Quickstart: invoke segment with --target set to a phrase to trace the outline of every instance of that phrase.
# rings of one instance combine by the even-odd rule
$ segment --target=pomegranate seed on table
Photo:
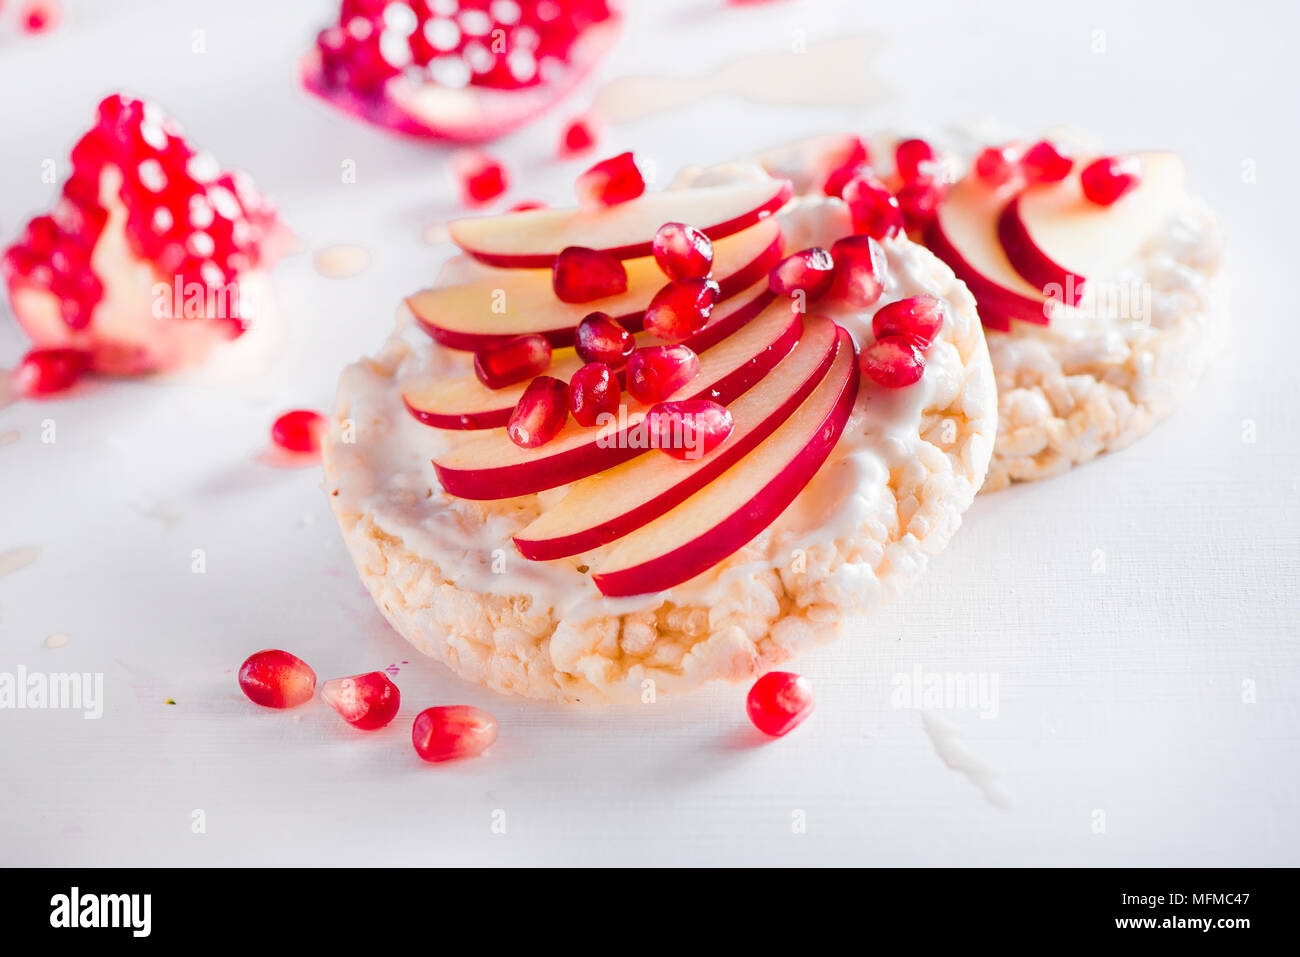
[[[925,362],[921,349],[910,335],[892,335],[878,340],[858,357],[861,371],[875,382],[889,388],[901,388],[918,382],[924,372]]]
[[[947,186],[939,180],[918,179],[901,187],[896,196],[906,226],[911,229],[920,229],[933,219],[939,205],[947,192]]]
[[[400,705],[400,691],[385,672],[376,672],[328,680],[321,685],[321,697],[348,723],[362,730],[376,730],[389,724],[396,715]]]
[[[821,247],[811,247],[790,255],[773,268],[769,276],[769,288],[778,295],[794,298],[802,292],[805,302],[811,302],[819,298],[828,291],[834,278],[835,264],[830,252]]]
[[[549,341],[541,334],[529,334],[516,337],[505,342],[480,349],[475,354],[473,365],[476,376],[489,389],[500,389],[534,377],[545,371],[551,363],[552,351]]]
[[[476,756],[486,750],[498,739],[498,724],[493,716],[475,707],[464,705],[430,707],[415,717],[412,729],[412,739],[415,750],[424,761],[433,762]]]
[[[923,349],[931,344],[942,327],[944,319],[944,306],[941,300],[927,295],[919,295],[887,303],[876,312],[872,321],[873,333],[878,340],[893,336],[904,336],[912,339]]]
[[[633,153],[625,152],[612,158],[599,162],[578,177],[574,188],[580,204],[591,207],[611,206],[637,198],[644,193],[646,185],[643,174]]]
[[[700,368],[697,354],[684,344],[644,347],[636,350],[629,359],[626,374],[626,386],[629,393],[643,404],[650,405],[666,398],[694,378]]]
[[[757,729],[767,735],[777,737],[783,736],[805,720],[814,708],[814,699],[810,683],[801,676],[790,672],[772,671],[759,678],[751,688],[746,698],[746,707],[749,718]]]
[[[936,157],[933,148],[925,140],[912,138],[901,141],[895,146],[895,161],[898,174],[905,183],[909,183],[920,178],[927,178],[932,174],[922,166],[932,163]]]
[[[1109,206],[1136,187],[1141,180],[1141,166],[1138,157],[1103,157],[1086,166],[1081,173],[1081,182],[1084,194],[1092,202],[1098,205]]]
[[[571,156],[585,152],[593,147],[596,142],[596,133],[593,123],[586,117],[577,117],[565,125],[561,133],[559,153],[562,157]]]
[[[315,690],[316,676],[313,670],[299,658],[283,650],[263,650],[252,655],[242,663],[238,676],[238,682],[245,695],[255,703],[266,707],[283,709],[295,707],[311,699]]]
[[[1016,174],[1016,150],[1010,146],[990,146],[982,150],[977,156],[973,165],[976,176],[988,185],[996,187],[1008,183]]]
[[[553,288],[559,300],[570,303],[581,303],[620,294],[627,290],[627,274],[623,262],[608,252],[583,247],[571,246],[564,249],[558,254],[553,267]]]
[[[867,147],[859,137],[853,137],[850,148],[846,154],[830,172],[822,188],[824,194],[831,197],[842,198],[844,186],[853,178],[860,175],[870,175],[870,156]]]
[[[702,231],[682,223],[669,222],[661,226],[655,235],[652,246],[654,258],[663,273],[670,279],[704,278],[709,275],[713,260],[713,250],[711,241]]]
[[[538,376],[529,385],[518,401],[507,423],[507,432],[510,439],[517,445],[524,448],[535,448],[545,444],[555,437],[564,425],[568,415],[569,395],[568,384],[551,376]]]
[[[683,339],[704,327],[720,295],[720,287],[716,282],[706,279],[695,278],[672,280],[660,289],[652,299],[644,314],[644,328],[655,336],[669,341]]]
[[[842,238],[833,243],[830,253],[835,265],[833,280],[828,294],[833,298],[856,308],[866,308],[878,301],[883,291],[883,283],[886,275],[887,263],[883,250],[877,242],[869,236],[862,234]]]
[[[700,458],[719,445],[730,435],[734,427],[733,417],[727,407],[706,398],[672,402],[662,402],[653,406],[647,414],[647,427],[654,440],[653,446],[680,460],[692,460]]]
[[[1064,155],[1049,141],[1044,140],[1034,144],[1026,150],[1021,159],[1021,167],[1028,182],[1035,183],[1054,183],[1065,179],[1075,165],[1073,159]]]
[[[28,397],[46,396],[70,389],[90,368],[90,353],[81,350],[61,348],[31,350],[26,354],[11,375],[11,381],[14,389],[18,394]]]
[[[903,217],[898,201],[882,182],[870,176],[858,176],[849,180],[843,191],[843,198],[850,210],[855,232],[866,234],[878,241],[900,233],[903,227]]]
[[[482,205],[502,195],[508,187],[508,175],[502,163],[484,153],[477,151],[458,151],[453,158],[453,170],[461,192],[462,201],[468,206]]]
[[[621,391],[618,379],[609,366],[599,362],[592,362],[583,366],[572,375],[569,384],[569,410],[579,424],[590,427],[599,424],[599,418],[604,414],[613,415],[617,413]]]
[[[271,438],[274,444],[288,451],[298,453],[314,453],[319,452],[322,438],[328,428],[326,418],[321,414],[311,410],[298,409],[287,412],[277,418],[271,427]]]
[[[616,369],[623,366],[635,348],[635,339],[630,331],[603,312],[592,312],[579,323],[575,333],[575,352],[587,363],[599,362]]]

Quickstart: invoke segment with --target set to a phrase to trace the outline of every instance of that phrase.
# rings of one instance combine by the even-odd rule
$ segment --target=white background
[[[1176,416],[1131,449],[1053,480],[980,499],[951,547],[904,599],[797,667],[816,683],[817,713],[786,740],[761,742],[744,719],[742,687],[626,712],[579,711],[492,695],[417,657],[384,623],[357,582],[313,470],[273,469],[261,460],[270,421],[287,407],[329,407],[338,370],[387,336],[399,298],[428,282],[447,249],[421,241],[423,227],[456,213],[445,150],[390,138],[327,109],[295,88],[294,60],[329,14],[330,2],[72,3],[63,26],[45,38],[18,35],[11,2],[0,15],[0,238],[7,241],[55,195],[39,178],[41,160],[64,157],[103,94],[120,88],[156,98],[225,163],[249,169],[304,242],[275,272],[287,340],[251,377],[222,383],[151,381],[94,385],[70,400],[0,410],[0,430],[21,436],[0,449],[0,550],[37,545],[40,559],[0,581],[0,669],[104,672],[107,714],[96,722],[68,712],[0,711],[0,863],[157,864],[833,863],[842,864],[1300,864],[1297,466],[1297,245],[1295,4],[1008,3],[988,12],[969,4],[827,3],[726,10],[715,0],[637,4],[621,47],[593,83],[533,127],[493,146],[519,182],[510,197],[561,200],[581,164],[553,159],[559,121],[583,108],[599,82],[621,73],[689,75],[739,55],[787,50],[796,29],[816,40],[860,32],[878,37],[883,103],[854,109],[779,107],[723,96],[607,131],[600,150],[643,149],[664,169],[723,159],[806,132],[891,126],[922,130],[994,117],[1015,130],[1080,125],[1118,148],[1171,147],[1186,155],[1196,188],[1223,214],[1236,273],[1234,335],[1197,393]],[[318,701],[288,714],[258,709],[240,695],[233,672],[251,650],[288,647],[328,677],[400,664],[403,713],[382,733],[354,732]],[[919,713],[890,707],[890,676],[916,667],[996,673],[1000,692],[996,719],[965,711],[943,715],[1010,802],[1000,809],[938,756]],[[485,758],[448,766],[421,765],[408,742],[412,715],[433,703],[475,703],[500,718],[500,741]],[[310,250],[353,241],[373,252],[373,267],[351,280],[326,280],[312,270]],[[25,347],[12,321],[0,321],[0,364],[13,364]],[[343,160],[356,160],[357,184],[339,183]],[[206,550],[207,574],[191,574],[193,549]],[[57,442],[40,442],[41,420],[55,420]],[[205,30],[206,54],[192,53],[193,30]],[[194,810],[205,812],[207,833],[192,833]],[[791,833],[794,812],[805,812],[807,833]],[[491,833],[495,811],[505,811],[506,834]]]

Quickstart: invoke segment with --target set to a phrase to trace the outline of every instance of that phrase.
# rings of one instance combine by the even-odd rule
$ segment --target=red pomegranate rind
[[[493,716],[472,706],[456,705],[429,708],[417,715],[412,726],[412,742],[417,753],[424,761],[437,762],[474,756],[482,753],[496,741],[498,734],[498,724]]]
[[[321,697],[348,723],[361,730],[376,730],[386,726],[395,718],[400,706],[400,691],[385,673],[379,671],[364,674],[328,680],[321,685]]]
[[[773,737],[783,736],[807,718],[815,706],[810,682],[795,673],[773,671],[761,676],[751,688],[746,701],[747,713],[755,727],[763,733]]]
[[[242,663],[238,677],[239,685],[247,697],[255,703],[267,707],[281,709],[295,707],[311,699],[315,691],[316,676],[313,670],[299,658],[283,650],[263,650],[252,655]]]

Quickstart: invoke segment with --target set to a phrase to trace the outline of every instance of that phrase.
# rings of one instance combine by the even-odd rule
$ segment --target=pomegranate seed
[[[866,234],[879,241],[899,233],[903,227],[903,216],[897,200],[879,180],[869,176],[861,176],[850,179],[843,189],[843,198],[851,212],[855,232]]]
[[[842,198],[843,188],[852,178],[861,175],[870,175],[869,165],[870,161],[869,152],[860,138],[854,137],[847,153],[829,173],[823,187],[824,195]]]
[[[298,453],[315,453],[320,450],[321,440],[327,429],[327,421],[323,415],[315,411],[299,409],[287,412],[276,419],[271,428],[271,438],[274,444],[288,451]]]
[[[939,205],[947,191],[946,185],[938,180],[918,179],[903,186],[898,192],[896,197],[907,227],[911,229],[921,229],[933,219]]]
[[[769,274],[769,287],[776,294],[793,298],[802,293],[805,302],[815,301],[828,291],[834,278],[835,263],[829,251],[821,247],[812,247],[790,255],[778,264]]]
[[[321,697],[348,723],[362,730],[376,730],[389,724],[396,715],[400,705],[400,691],[385,672],[376,672],[328,680],[321,685]]]
[[[487,203],[503,194],[508,187],[508,176],[504,166],[500,162],[484,153],[476,151],[460,151],[453,158],[453,171],[459,185],[463,203],[468,206],[475,206]]]
[[[933,149],[926,141],[919,139],[907,139],[898,143],[895,148],[895,158],[897,173],[906,184],[923,177],[929,177],[929,170],[923,170],[923,164],[930,164],[936,158]]]
[[[695,278],[670,281],[655,294],[644,314],[644,328],[659,338],[672,341],[683,339],[702,328],[707,322],[712,310],[720,295],[720,286],[712,280]]]
[[[900,388],[913,384],[921,378],[925,367],[924,357],[914,340],[908,335],[893,335],[878,340],[860,354],[859,363],[862,372],[880,385],[890,388]]]
[[[13,387],[18,394],[29,397],[43,396],[61,392],[71,387],[90,369],[90,353],[81,350],[57,348],[32,350],[26,354],[12,374]]]
[[[657,231],[653,241],[653,255],[662,272],[671,279],[705,278],[709,275],[713,260],[713,250],[711,241],[702,231],[682,223],[666,223]]]
[[[575,189],[580,204],[587,206],[611,206],[637,198],[644,193],[646,184],[641,170],[633,153],[626,152],[596,164],[578,177]]]
[[[594,124],[588,119],[584,117],[579,117],[570,121],[563,129],[561,134],[559,154],[563,157],[573,156],[585,152],[593,147],[596,142],[596,135]]]
[[[609,253],[584,247],[570,246],[560,251],[553,266],[553,288],[560,301],[572,303],[581,303],[624,293],[627,288],[627,273],[622,261]]]
[[[643,347],[634,351],[628,361],[626,384],[628,391],[641,403],[650,405],[668,397],[694,378],[700,368],[697,354],[686,345],[672,345]]]
[[[498,724],[493,716],[475,707],[464,705],[454,705],[428,708],[415,717],[412,730],[412,740],[416,751],[424,761],[437,762],[478,755],[491,746],[498,737]]]
[[[748,693],[746,707],[749,718],[756,728],[765,734],[775,737],[783,736],[807,718],[814,708],[814,700],[810,683],[800,675],[788,672],[773,671],[764,675],[757,680]]]
[[[509,207],[509,212],[522,212],[547,208],[547,204],[539,200],[522,200]]]
[[[552,351],[549,341],[540,334],[530,334],[517,337],[502,343],[480,349],[474,356],[474,370],[480,381],[490,389],[500,389],[532,378],[544,372],[551,363]]]
[[[270,708],[291,708],[304,703],[313,697],[317,678],[313,670],[299,658],[283,650],[263,650],[252,655],[243,662],[238,675],[239,685],[247,697],[255,703]]]
[[[635,348],[635,340],[632,333],[603,312],[592,312],[580,322],[575,333],[575,349],[579,356],[587,363],[601,363],[616,369],[623,366]]]
[[[40,33],[55,27],[60,19],[61,9],[56,0],[38,0],[27,5],[20,13],[20,20],[25,31],[32,34]]]
[[[507,423],[507,432],[510,439],[517,445],[524,448],[535,448],[545,444],[555,437],[564,425],[568,414],[568,385],[561,380],[548,376],[538,376],[529,385],[518,401]]]
[[[1016,175],[1016,157],[1014,148],[1009,146],[995,147],[991,146],[982,150],[977,156],[974,162],[974,171],[979,179],[991,186],[998,187],[1007,183]]]
[[[1095,161],[1084,168],[1081,174],[1081,182],[1084,194],[1092,202],[1098,205],[1109,206],[1138,185],[1141,178],[1141,166],[1137,157],[1105,157]]]
[[[829,293],[832,297],[856,308],[866,308],[877,302],[882,294],[887,265],[883,250],[875,240],[866,235],[853,235],[838,240],[833,244],[830,253],[835,265],[834,276]]]
[[[692,460],[700,458],[722,443],[731,433],[734,427],[733,417],[726,407],[712,400],[697,399],[672,402],[662,402],[653,406],[647,414],[647,427],[654,440],[653,445],[679,460]]]
[[[1032,183],[1053,183],[1061,181],[1070,173],[1074,163],[1073,159],[1060,153],[1050,141],[1043,140],[1028,148],[1021,159],[1021,165],[1026,179]]]
[[[875,314],[872,321],[873,333],[878,340],[896,336],[903,336],[911,339],[923,349],[930,345],[942,327],[944,319],[944,307],[941,300],[927,295],[919,295],[884,304]]]
[[[572,375],[569,385],[569,409],[577,423],[588,427],[597,425],[602,414],[613,415],[617,413],[621,391],[618,379],[608,365],[598,362],[592,362],[583,366]]]

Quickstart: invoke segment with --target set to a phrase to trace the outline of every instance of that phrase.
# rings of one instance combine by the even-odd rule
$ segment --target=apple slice
[[[624,293],[591,302],[575,304],[560,302],[554,294],[550,269],[504,270],[471,282],[421,291],[406,301],[422,328],[439,343],[454,349],[475,350],[524,334],[544,334],[554,347],[572,345],[575,327],[590,311],[604,311],[630,329],[639,329],[646,306],[668,280],[651,255],[627,262],[628,286]],[[714,244],[713,276],[721,288],[720,299],[730,297],[763,279],[782,257],[781,231],[776,219],[767,219]]]
[[[700,458],[683,461],[664,455],[644,455],[576,483],[561,502],[547,510],[513,539],[524,557],[534,560],[549,560],[585,552],[613,541],[667,512],[713,480],[760,443],[792,415],[832,367],[840,330],[829,318],[809,316],[799,343],[765,378],[761,388],[750,389],[729,406],[735,427],[720,448]]]
[[[1017,273],[1001,247],[997,232],[997,215],[1010,196],[1009,190],[990,187],[973,175],[968,175],[953,187],[924,233],[925,244],[949,266],[969,287],[977,302],[984,326],[1001,331],[1009,331],[1011,320],[1016,319],[1042,325],[1047,323],[1047,304],[1041,289],[1031,285]]]
[[[843,174],[856,165],[865,165],[869,158],[866,146],[858,135],[849,133],[831,133],[816,135],[759,152],[757,162],[770,176],[790,179],[799,194],[823,192],[833,178],[842,178]]]
[[[772,523],[809,483],[835,446],[851,413],[858,392],[859,372],[851,338],[841,330],[837,335],[837,349],[831,368],[800,408],[760,444],[705,487],[669,511],[617,540],[596,562],[592,579],[603,596],[616,597],[658,592],[687,581],[731,556]]]
[[[782,179],[653,193],[607,208],[541,209],[454,221],[449,228],[452,240],[473,257],[490,265],[512,268],[550,268],[561,249],[572,245],[607,251],[621,259],[651,256],[654,233],[667,222],[683,222],[698,228],[715,241],[747,228],[782,208],[792,195],[791,183]]]
[[[443,488],[452,495],[475,500],[510,498],[564,485],[620,464],[646,451],[645,429],[640,427],[648,408],[626,396],[618,418],[603,426],[587,428],[570,419],[556,437],[539,449],[522,449],[513,443],[502,428],[469,436],[432,462]],[[788,301],[778,301],[701,357],[697,376],[668,398],[675,400],[705,398],[725,405],[744,393],[791,351],[801,334],[802,316],[791,309]]]
[[[409,412],[418,420],[433,427],[456,430],[486,429],[505,426],[518,400],[529,384],[525,381],[496,391],[487,387],[473,373],[453,379],[419,385],[404,392],[403,399]],[[765,309],[775,298],[764,279],[716,307],[708,324],[683,342],[699,354],[734,332]],[[567,381],[585,363],[571,347],[554,351],[547,375]],[[642,332],[635,335],[637,347],[663,343],[649,333]],[[619,381],[623,382],[624,370],[618,370]]]
[[[1173,214],[1184,199],[1185,167],[1176,154],[1160,152],[1139,154],[1142,173],[1139,185],[1110,206],[1095,205],[1083,194],[1080,177],[1076,174],[1058,183],[1027,188],[1008,203],[998,217],[998,237],[1010,263],[1029,283],[1046,290],[1069,305],[1078,306],[1087,280],[1114,276]],[[1076,164],[1076,168],[1086,167],[1086,162]]]

